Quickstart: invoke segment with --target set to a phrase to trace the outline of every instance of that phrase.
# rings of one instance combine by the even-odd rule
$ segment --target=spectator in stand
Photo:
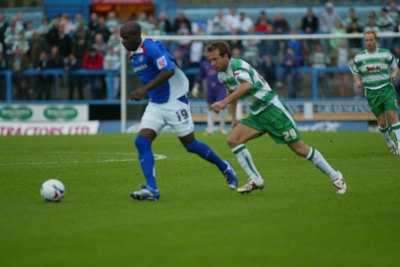
[[[224,12],[222,9],[218,10],[214,18],[208,20],[208,32],[211,34],[224,34],[228,32],[229,30],[229,26],[227,23]]]
[[[5,33],[5,41],[4,39],[5,47],[6,57],[11,57],[13,53],[12,49],[14,44],[18,42],[19,38],[19,33],[17,32],[15,23],[11,24],[10,24]]]
[[[55,46],[51,47],[50,53],[49,68],[56,69],[64,68],[63,67],[63,59],[60,55],[58,46]]]
[[[107,43],[107,47],[112,47],[115,53],[119,53],[120,51],[121,44],[120,37],[119,26],[115,26],[112,30],[111,35]]]
[[[334,35],[342,35],[346,34],[346,31],[344,27],[343,26],[342,22],[339,20],[337,20],[334,29],[333,27],[330,33]],[[329,38],[330,48],[337,49],[339,45],[339,42],[343,39],[341,38],[331,38],[330,40]],[[331,51],[331,50],[332,49],[328,50]]]
[[[254,24],[252,20],[247,16],[245,12],[240,12],[239,17],[239,29],[238,29],[240,33],[248,34],[253,31],[254,27]]]
[[[113,32],[113,30],[115,27],[119,27],[119,21],[116,16],[116,13],[114,11],[110,11],[107,15],[107,21],[106,19],[105,25],[109,31],[109,32]]]
[[[268,53],[264,56],[263,56],[261,61],[258,66],[259,73],[265,78],[268,83],[269,84],[273,87],[274,87],[277,81],[277,76],[276,69],[277,67],[272,58],[272,55]]]
[[[22,75],[21,72],[29,68],[29,60],[26,53],[21,49],[16,49],[12,55],[11,56],[11,61],[10,68],[14,71],[13,80],[13,84],[15,85],[16,91],[16,99],[19,100],[30,100],[30,98],[28,86],[28,81],[26,75]]]
[[[98,33],[98,34],[95,35],[94,39],[94,43],[92,45],[97,51],[104,55],[106,54],[107,50],[107,44],[103,38],[103,35]]]
[[[14,43],[13,44],[12,49],[12,53],[14,53],[18,50],[22,51],[25,55],[29,50],[30,49],[29,42],[25,39],[25,35],[23,31],[19,33],[18,40]]]
[[[240,24],[240,20],[239,16],[235,7],[231,6],[229,9],[229,14],[226,15],[225,20],[226,25],[228,25],[228,29],[231,34],[235,34],[238,32]]]
[[[99,34],[101,34],[103,38],[104,42],[107,42],[110,36],[110,32],[106,26],[104,17],[99,17],[98,22],[98,27],[95,31],[94,37],[95,37]]]
[[[261,11],[257,20],[255,23],[255,28],[256,32],[263,33],[267,33],[268,31],[269,26],[271,23],[271,21],[269,20],[267,15],[265,11]]]
[[[304,48],[302,40],[294,38],[287,40],[285,47],[285,48],[289,47],[292,48],[293,52],[294,52],[295,56],[299,61],[299,66],[304,65],[304,56],[305,58]],[[290,33],[292,36],[296,36],[297,34],[297,30],[298,29],[294,28],[290,30]]]
[[[290,28],[289,25],[289,24],[285,18],[278,12],[276,12],[275,15],[275,19],[272,24],[274,30],[274,34],[284,34],[288,33]],[[282,48],[286,46],[285,45],[286,41],[280,40],[276,41],[279,43],[279,50],[282,51]]]
[[[315,16],[313,11],[311,7],[308,7],[306,15],[302,18],[302,22],[301,25],[303,33],[308,34],[314,34],[318,32],[319,30],[319,19]],[[305,45],[305,49],[308,51],[313,51],[315,44],[320,41],[318,40],[307,39],[304,43]]]
[[[275,34],[281,34],[288,33],[290,29],[290,27],[288,21],[284,18],[280,12],[276,12],[275,15],[275,19],[272,24],[273,28],[274,26]]]
[[[259,53],[260,55],[271,54],[273,60],[275,64],[280,65],[281,60],[280,59],[280,41],[278,40],[262,40],[259,44]],[[274,34],[274,29],[272,25],[269,25],[268,29],[267,34]],[[280,87],[282,83],[277,83],[278,87]]]
[[[288,90],[288,97],[291,98],[297,98],[298,88],[300,88],[298,82],[299,84],[297,69],[299,66],[299,60],[296,56],[292,48],[288,47],[286,49],[283,61],[284,75],[284,81],[286,82]]]
[[[257,21],[255,25],[255,32],[261,34],[266,34],[268,32],[270,25],[270,24],[269,20],[265,17],[260,17]]]
[[[334,6],[331,2],[327,2],[325,6],[325,10],[324,11],[320,17],[320,30],[324,33],[331,33],[334,27],[335,27],[336,21],[340,21],[341,22],[343,21],[340,15],[334,10]],[[331,47],[328,39],[323,39],[322,42],[324,53],[329,54],[330,52]]]
[[[397,26],[400,24],[400,11],[397,7],[396,1],[392,0],[391,0],[389,4],[389,15],[393,20]],[[397,32],[400,30],[398,29],[394,30]]]
[[[80,26],[77,31],[75,35],[75,37],[72,41],[72,54],[74,54],[77,58],[82,59],[85,54],[89,49],[90,45],[89,38],[83,26]]]
[[[43,50],[50,49],[44,39],[42,39],[40,34],[36,32],[34,32],[30,43],[30,48],[28,52],[28,54],[30,61],[31,65],[33,66],[37,64],[40,58],[40,55],[42,51]]]
[[[346,32],[351,34],[354,33],[363,33],[363,25],[357,16],[355,11],[354,8],[350,8],[348,13],[348,17],[345,20],[344,24]],[[353,55],[354,54],[358,53],[362,47],[362,38],[357,39],[355,38],[351,38],[349,39],[348,40],[348,46],[352,51]]]
[[[84,77],[80,75],[74,75],[70,73],[68,73],[68,78],[69,100],[73,100],[74,99],[74,95],[75,89],[77,90],[78,98],[78,99],[83,100],[84,98],[83,91],[84,81]],[[71,53],[68,58],[64,66],[64,70],[68,72],[74,71],[78,70],[82,68],[82,60],[78,59],[73,53]]]
[[[99,53],[96,49],[92,47],[84,56],[83,59],[83,67],[88,70],[102,70],[103,68],[104,59],[103,54]],[[101,97],[102,88],[103,84],[102,79],[102,75],[90,75],[89,78],[90,79],[91,97],[93,99],[100,99]]]
[[[35,85],[35,90],[37,93],[37,100],[50,100],[50,90],[53,79],[53,77],[49,75],[45,74],[41,74],[37,76],[37,77]],[[50,68],[48,53],[46,50],[42,50],[40,54],[40,56],[39,60],[34,66],[35,69],[39,72],[41,72],[45,70]]]
[[[315,69],[320,70],[325,70],[330,64],[330,58],[325,55],[322,48],[321,44],[317,43],[315,46],[314,50],[311,54],[309,58],[310,66]],[[318,85],[321,85],[322,90],[322,94],[324,98],[329,98],[328,78],[327,74],[324,72],[318,72]]]
[[[332,3],[331,2],[327,2],[325,6],[325,9],[320,18],[320,30],[324,33],[330,33],[331,31],[335,26],[337,20],[341,21],[342,23],[342,19],[341,17],[334,9],[334,7]]]
[[[183,53],[182,52],[182,51],[178,49],[174,51],[173,55],[178,65],[181,69],[185,69],[189,67],[190,66],[189,57]]]
[[[6,82],[5,77],[4,75],[0,75],[0,98],[1,100],[5,100],[6,98]],[[5,57],[5,54],[1,53],[0,54],[0,71],[3,71],[8,69],[8,65],[7,61]]]
[[[350,75],[347,71],[350,61],[352,57],[352,53],[347,46],[346,40],[341,40],[338,49],[333,49],[331,55],[331,60],[332,66],[345,69],[347,70],[344,72],[335,73],[334,78],[335,76],[335,83],[339,89],[340,97],[350,97],[350,92],[351,84],[352,84]],[[358,95],[360,94],[355,94]]]
[[[43,17],[41,25],[37,28],[36,27],[35,32],[39,33],[42,36],[46,36],[50,30],[51,29],[51,25],[50,25],[48,17],[44,16],[46,17]]]
[[[386,8],[382,8],[381,11],[380,16],[377,22],[377,24],[380,28],[380,32],[389,33],[393,33],[395,30],[397,26],[395,22],[391,16],[390,17],[388,11]],[[393,48],[393,37],[388,37],[390,38],[380,38],[380,46],[390,50],[394,49]]]
[[[380,32],[380,30],[376,22],[376,17],[374,12],[370,12],[372,13],[369,13],[367,23],[364,28],[363,32],[372,31],[376,32],[376,33]]]
[[[395,32],[399,32],[400,30],[400,11],[397,7],[396,1],[392,0],[391,0],[389,6],[389,16],[392,18],[395,23]],[[393,47],[396,49],[400,44],[400,38],[398,37],[394,38],[393,39]]]
[[[94,12],[90,14],[89,23],[88,22],[88,27],[90,38],[93,38],[99,27],[99,17],[97,13]]]
[[[182,11],[179,11],[176,15],[176,17],[174,21],[174,28],[175,32],[177,32],[182,29],[182,25],[185,25],[190,35],[191,31],[191,22]]]
[[[319,19],[315,16],[312,8],[310,7],[309,7],[306,14],[302,19],[302,29],[304,33],[309,34],[313,34],[318,32],[319,28]]]
[[[30,42],[32,38],[32,36],[35,30],[34,31],[33,22],[31,21],[27,21],[25,25],[25,28],[23,32],[24,32],[25,38],[28,42]]]
[[[178,41],[178,49],[182,51],[184,55],[188,55],[189,51],[190,40],[182,40]],[[176,35],[189,36],[190,34],[190,32],[187,26],[186,22],[182,21],[180,24],[180,26],[176,33]]]
[[[45,37],[46,40],[50,47],[58,45],[59,37],[59,20],[56,19],[52,21],[50,30],[47,33]]]
[[[149,31],[150,31],[152,27],[149,22],[147,16],[148,15],[144,12],[139,12],[137,16],[138,17],[136,21],[141,25],[142,29],[142,34],[147,35]]]
[[[17,14],[11,19],[15,22],[16,26],[18,32],[20,32],[24,30],[24,14],[21,10],[21,12],[17,12]]]
[[[159,33],[158,30],[158,24],[156,19],[154,15],[152,14],[151,13],[148,17],[149,28],[148,32],[149,34],[153,34],[157,32]]]
[[[5,45],[4,41],[5,37],[5,34],[6,30],[8,27],[9,26],[4,13],[0,11],[0,44],[1,42],[4,46]]]
[[[170,34],[175,31],[172,25],[165,12],[160,12],[158,17],[158,21],[159,29],[160,33]]]
[[[50,51],[49,68],[52,69],[62,69],[64,65],[64,63],[63,59],[60,55],[58,46],[53,46]],[[51,88],[53,88],[54,94],[54,99],[56,99],[60,98],[60,79],[59,75],[54,75],[50,77],[51,83],[52,83]]]
[[[73,33],[76,33],[80,27],[86,28],[87,27],[87,23],[85,19],[83,18],[83,14],[80,12],[79,12],[75,14],[75,19],[72,23],[72,29]]]
[[[73,26],[74,26],[70,19],[69,14],[65,12],[66,13],[63,13],[60,20],[60,24],[63,28],[63,32],[65,35],[69,35],[72,34],[73,30],[74,30]]]
[[[69,54],[71,53],[72,45],[72,41],[70,36],[65,34],[64,26],[61,24],[60,23],[58,30],[58,35],[56,40],[57,40],[55,45],[59,48],[58,49],[59,54],[63,60],[68,58]]]
[[[115,53],[115,51],[112,47],[108,47],[107,52],[104,58],[104,69],[107,70],[112,71],[116,71],[120,69],[120,58],[119,54]],[[108,88],[108,90],[112,90],[114,98],[118,98],[119,94],[119,89],[120,83],[119,76],[115,74],[111,83],[113,86],[112,88]],[[107,85],[109,85],[110,84],[109,77],[107,77]]]

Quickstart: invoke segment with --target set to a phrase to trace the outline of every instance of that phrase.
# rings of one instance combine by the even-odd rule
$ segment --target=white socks
[[[232,151],[236,156],[238,161],[242,168],[243,168],[250,179],[258,181],[262,181],[263,179],[256,168],[253,162],[252,157],[250,153],[244,144],[241,144],[231,149]]]
[[[400,122],[397,123],[392,125],[391,124],[391,129],[395,138],[397,140],[398,146],[398,150],[400,147]]]
[[[309,160],[322,171],[327,175],[328,175],[331,181],[338,179],[339,175],[337,171],[332,168],[319,151],[311,147],[310,146],[310,151],[306,158]]]
[[[389,127],[387,126],[384,128],[378,127],[381,134],[386,142],[388,146],[388,147],[392,147],[393,146],[393,142],[390,136],[390,134]]]

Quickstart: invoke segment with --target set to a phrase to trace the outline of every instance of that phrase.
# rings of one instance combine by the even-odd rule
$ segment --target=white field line
[[[128,162],[138,161],[137,154],[133,153],[123,152],[112,153],[92,152],[83,152],[85,153],[77,152],[59,152],[55,151],[53,152],[48,152],[51,154],[74,154],[97,155],[110,155],[111,158],[98,160],[66,160],[40,161],[31,161],[11,162],[1,163],[0,161],[0,166],[6,166],[29,165],[49,165],[60,164],[64,165],[75,164],[100,163],[102,164],[105,163]],[[159,154],[154,154],[155,160],[159,160],[166,159],[167,156]],[[129,158],[113,158],[111,157],[117,155],[129,156]]]

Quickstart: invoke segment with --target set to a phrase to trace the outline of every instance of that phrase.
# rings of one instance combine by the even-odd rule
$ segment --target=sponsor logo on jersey
[[[377,66],[367,66],[366,69],[368,71],[376,71],[381,70],[381,68],[378,64]]]
[[[138,66],[134,68],[133,67],[133,71],[136,73],[143,70],[147,68],[149,66],[147,64],[143,64]]]
[[[161,69],[165,67],[166,65],[167,67],[167,61],[165,57],[166,56],[163,56],[157,59],[157,65],[158,69]]]

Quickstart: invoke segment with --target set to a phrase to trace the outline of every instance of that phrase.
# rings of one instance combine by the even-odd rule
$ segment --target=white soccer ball
[[[49,202],[57,202],[61,201],[64,197],[65,193],[65,188],[64,184],[60,181],[56,179],[49,179],[42,184],[40,191],[40,193],[43,198],[44,199]]]

